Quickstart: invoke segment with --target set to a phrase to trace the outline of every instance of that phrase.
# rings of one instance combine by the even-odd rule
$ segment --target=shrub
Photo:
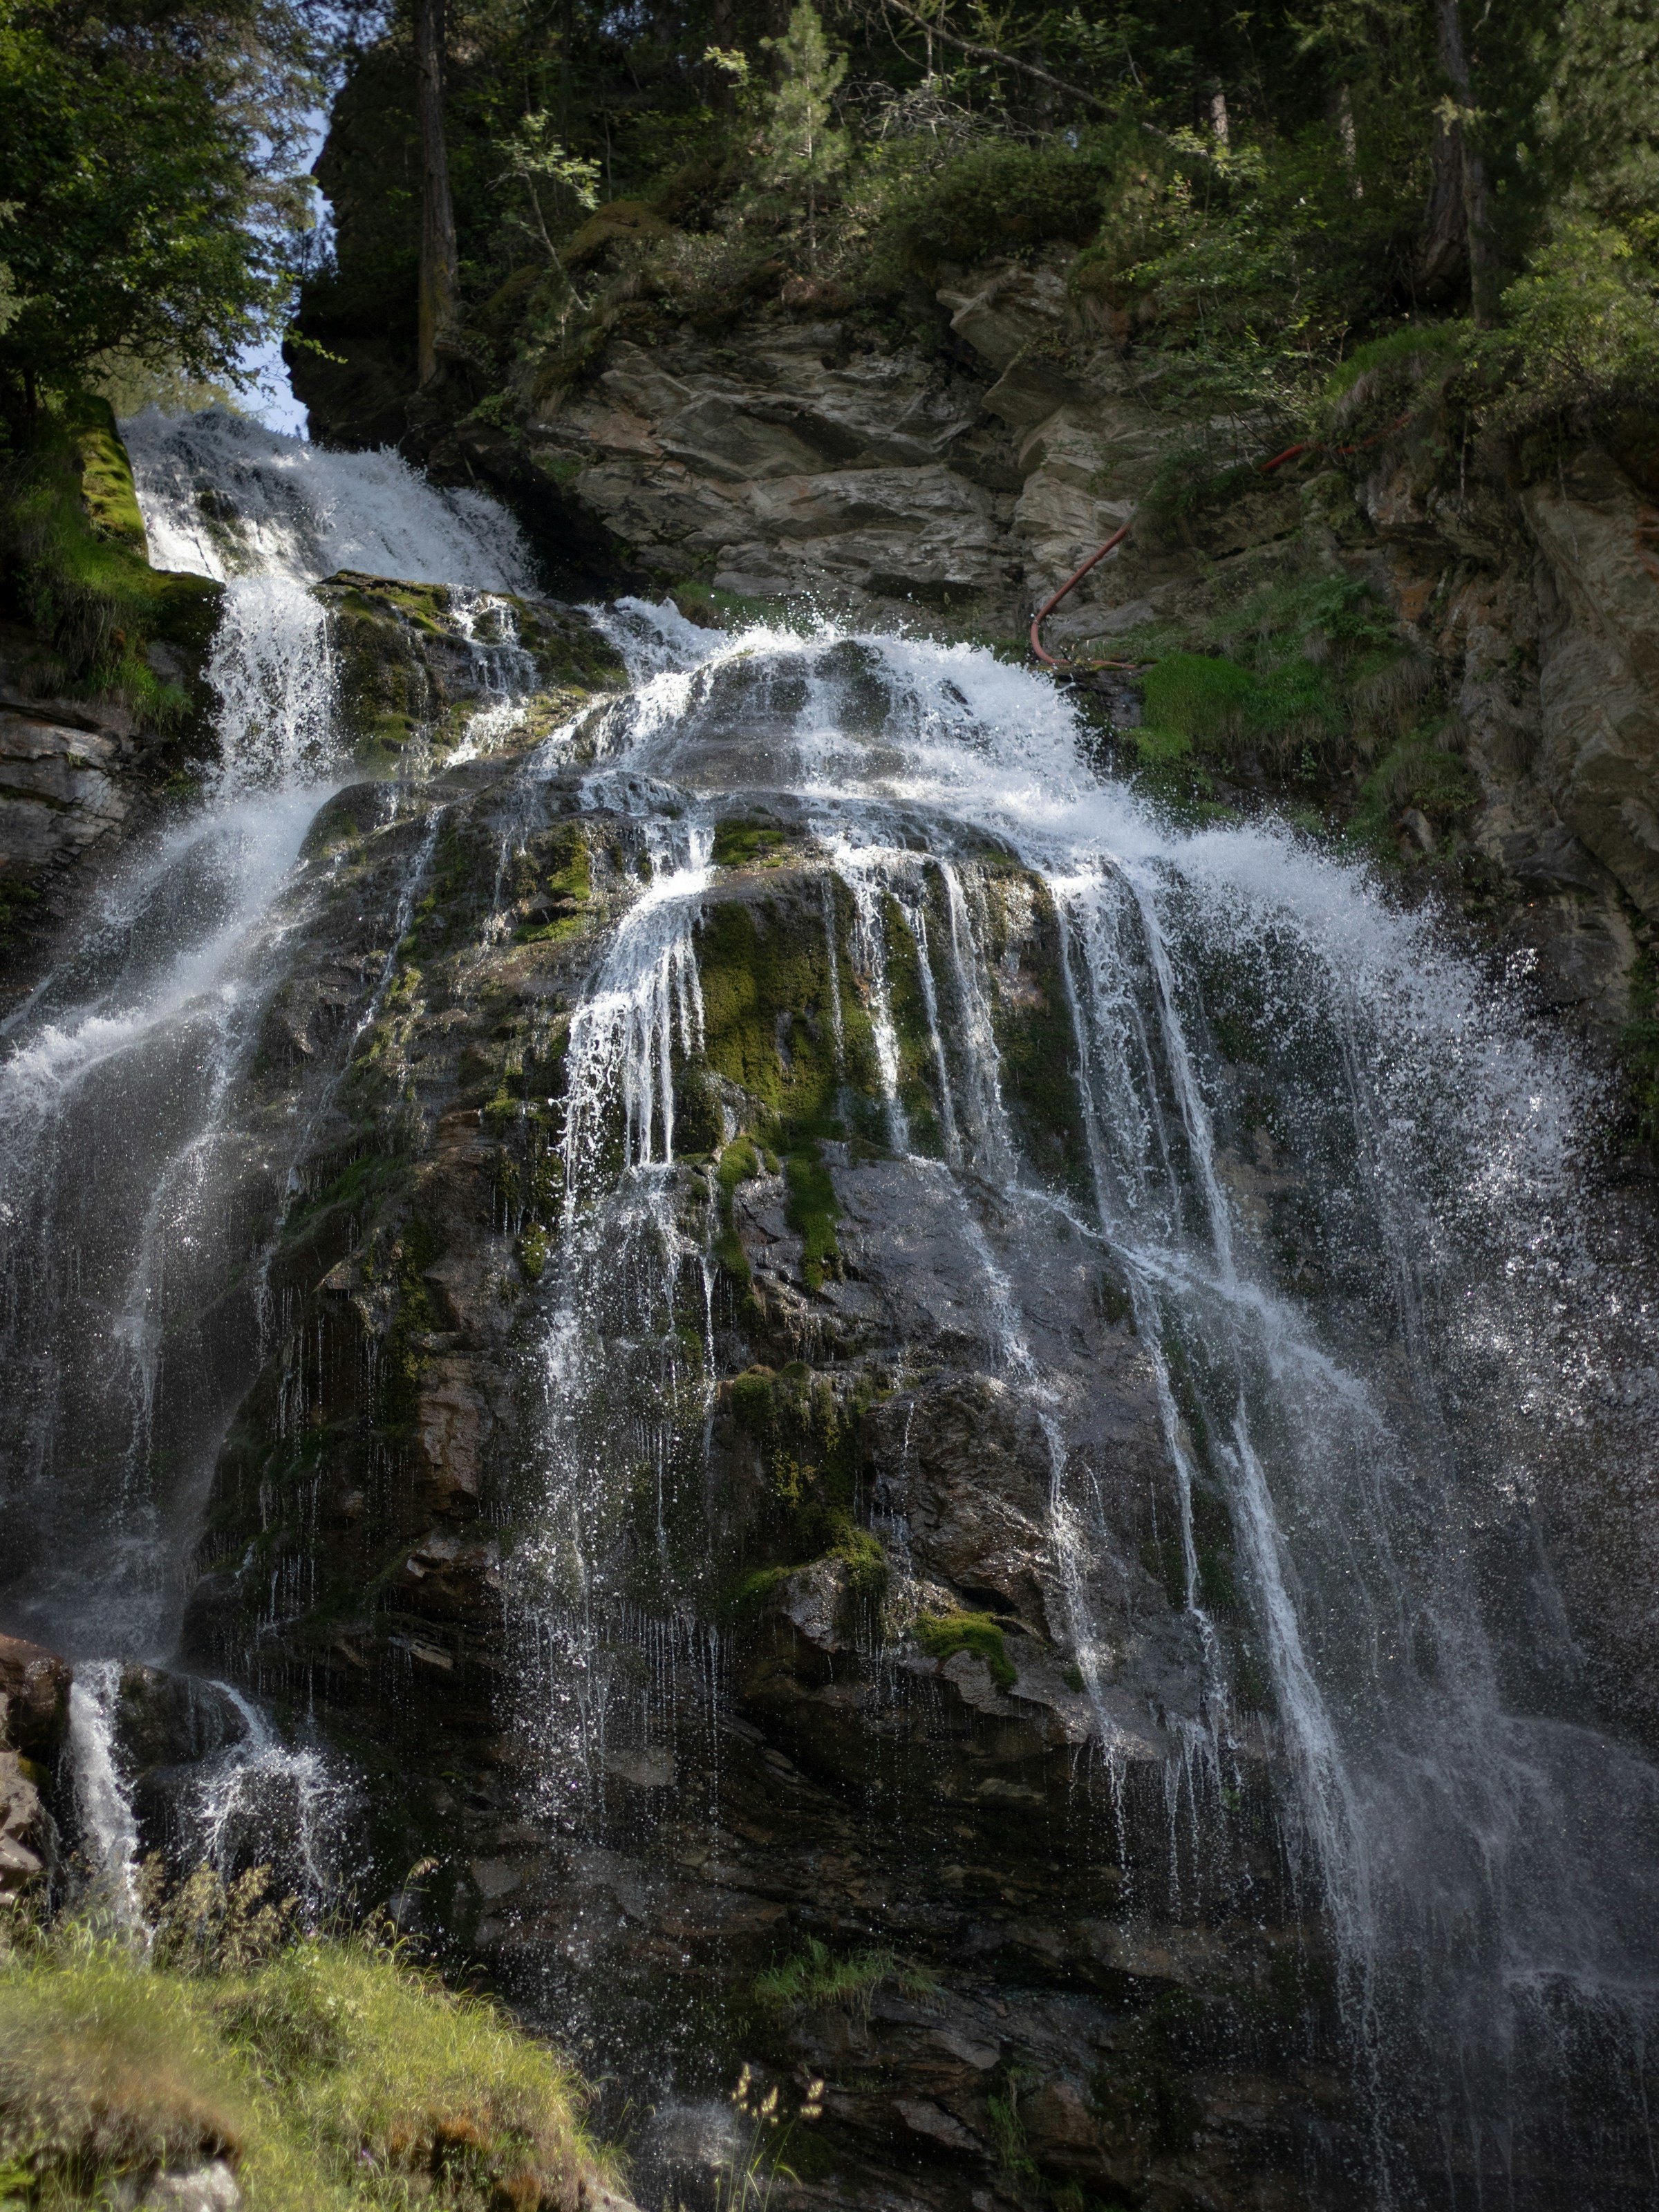
[[[870,276],[878,288],[896,286],[910,273],[932,278],[944,263],[974,263],[994,252],[1019,252],[1054,240],[1080,244],[1093,237],[1101,222],[1103,194],[1118,153],[1116,136],[1095,132],[1073,148],[1053,141],[1033,146],[999,139],[973,146],[927,173],[908,175],[896,164],[887,167],[875,216],[869,258]]]
[[[1534,258],[1528,272],[1506,291],[1502,301],[1509,337],[1518,353],[1514,385],[1499,406],[1500,417],[1511,425],[1573,411],[1597,415],[1630,401],[1649,398],[1659,377],[1659,217],[1650,216],[1624,226],[1579,217],[1565,220]]]

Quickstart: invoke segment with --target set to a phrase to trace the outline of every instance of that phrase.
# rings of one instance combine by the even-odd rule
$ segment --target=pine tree
[[[761,42],[776,55],[781,67],[778,84],[770,97],[760,162],[761,180],[780,190],[805,196],[809,256],[816,262],[818,199],[846,166],[851,151],[848,133],[832,125],[832,101],[847,72],[846,53],[831,54],[818,13],[810,0],[798,0],[783,38]]]

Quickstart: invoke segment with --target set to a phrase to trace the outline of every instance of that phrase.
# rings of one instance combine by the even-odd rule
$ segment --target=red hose
[[[1030,624],[1030,637],[1031,649],[1036,657],[1046,665],[1057,668],[1064,665],[1048,653],[1042,644],[1040,635],[1041,625],[1082,578],[1118,546],[1127,535],[1132,524],[1126,522],[1095,554],[1091,556],[1036,613]]]
[[[1127,522],[1060,587],[1036,614],[1030,624],[1030,639],[1032,654],[1046,666],[1064,671],[1079,665],[1058,660],[1042,647],[1040,634],[1042,624],[1080,580],[1127,538],[1132,525]],[[1304,441],[1290,447],[1258,466],[1259,473],[1271,473],[1287,462],[1308,451],[1319,449],[1316,441]],[[1395,422],[1356,445],[1332,448],[1339,454],[1348,454],[1372,445],[1403,425],[1409,415],[1402,414]],[[1088,666],[1119,665],[1099,662]]]

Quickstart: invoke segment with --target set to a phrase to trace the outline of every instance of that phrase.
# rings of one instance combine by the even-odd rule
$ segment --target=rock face
[[[793,2112],[823,2079],[823,2113],[791,2136],[798,2203],[1018,2204],[1029,2181],[1140,2202],[1294,2203],[1313,2130],[1339,2171],[1349,2141],[1322,1937],[1283,1860],[1254,1631],[1226,1593],[1225,1537],[1201,1521],[1220,1643],[1204,1650],[1183,1594],[1178,1498],[1154,1368],[1121,1279],[1062,1204],[1030,1215],[947,1170],[969,1064],[932,1026],[924,962],[892,969],[894,1091],[885,1103],[860,903],[799,807],[715,802],[712,875],[693,933],[701,1026],[672,1050],[674,1155],[637,1205],[608,1199],[615,1131],[571,1138],[584,1079],[606,1115],[642,1111],[605,1090],[589,1023],[596,963],[623,957],[644,883],[676,861],[605,778],[605,710],[579,726],[566,765],[532,743],[556,715],[537,709],[520,736],[439,775],[425,818],[343,792],[311,836],[321,904],[267,1023],[264,1113],[310,1127],[304,1186],[267,1277],[285,1325],[220,1457],[186,1632],[186,1660],[320,1723],[362,1772],[380,1866],[439,1862],[392,1899],[399,1923],[465,1950],[602,2076],[651,2058],[659,2107],[635,2146],[641,2187],[695,2188],[693,2138],[729,2148],[732,2084],[762,2064]],[[1045,884],[988,843],[942,870],[918,860],[912,929],[948,944],[958,897],[983,940],[1008,1130],[1056,1192],[1085,1188],[1057,918]],[[344,644],[347,696],[380,699],[410,635],[385,586],[341,579]],[[1087,1482],[1110,1548],[1088,1555],[1094,1626],[1079,1645],[1078,1560],[1055,1520],[1060,1464]],[[1221,1767],[1198,1750],[1218,1666],[1235,1681],[1239,1717]],[[378,972],[391,973],[342,1067],[329,1054]],[[708,732],[712,777],[744,723],[734,695]],[[567,1189],[598,1211],[591,1244],[562,1229]],[[379,966],[397,913],[410,917],[389,972]],[[592,1582],[592,1605],[568,1611],[569,1573]],[[453,648],[416,627],[433,670]]]
[[[1417,1383],[1376,1286],[1389,1256],[1336,1225],[1263,1033],[1297,1012],[1265,992],[1246,931],[1210,967],[1216,1183],[1182,1139],[1178,1064],[1124,1107],[1139,1144],[1105,1165],[1081,1067],[1077,933],[1048,877],[990,833],[887,793],[885,874],[849,863],[798,758],[777,768],[811,686],[798,668],[733,664],[653,705],[678,738],[617,769],[619,659],[573,611],[521,599],[481,642],[441,589],[346,573],[326,582],[344,716],[365,765],[404,774],[341,789],[311,825],[294,911],[305,915],[234,1101],[258,1246],[258,1367],[215,1455],[184,1654],[345,1751],[362,1781],[369,1869],[398,1923],[471,1962],[650,2114],[635,2142],[641,2200],[704,2193],[769,2093],[795,2121],[780,2203],[982,2212],[1027,2205],[1332,2206],[1353,2201],[1366,2153],[1321,1903],[1284,1820],[1291,1759],[1240,1528],[1214,1479],[1231,1419],[1194,1338],[1170,1359],[1095,1205],[1115,1173],[1131,1212],[1168,1178],[1170,1241],[1224,1183],[1265,1279],[1377,1339],[1384,1397],[1408,1407]],[[1004,633],[1142,497],[1171,433],[1069,297],[1062,257],[972,272],[942,297],[957,350],[936,361],[777,314],[736,342],[612,343],[591,383],[522,427],[461,422],[438,453],[556,494],[701,614],[696,586],[764,599],[825,590],[876,626],[921,607]],[[1181,540],[1146,536],[1095,576],[1054,633],[1072,642],[1184,623],[1309,556],[1377,580],[1452,683],[1481,794],[1474,822],[1549,1000],[1605,1026],[1652,904],[1644,836],[1650,660],[1643,508],[1610,460],[1459,513],[1408,441],[1355,473],[1262,485]],[[130,1669],[120,1701],[148,1832],[165,1836],[166,1775],[207,1740],[174,1679]],[[878,738],[897,693],[853,647],[826,672],[842,722]],[[1171,990],[1140,958],[1106,1060],[1128,1066]]]

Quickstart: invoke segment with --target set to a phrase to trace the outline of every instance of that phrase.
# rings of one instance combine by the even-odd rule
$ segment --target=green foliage
[[[1053,240],[1079,244],[1092,237],[1100,225],[1103,195],[1121,152],[1118,135],[1096,131],[1086,134],[1075,148],[1063,139],[1032,145],[999,138],[974,145],[918,173],[891,156],[877,166],[866,220],[872,233],[869,252],[872,277],[878,289],[896,285],[908,272],[933,277],[944,263],[970,264],[995,252],[1018,252]]]
[[[1390,749],[1365,780],[1349,828],[1352,838],[1385,851],[1389,849],[1394,820],[1402,808],[1415,807],[1438,830],[1447,830],[1479,799],[1479,787],[1466,762],[1436,742],[1435,733],[1417,731]]]
[[[912,2002],[928,2002],[935,1996],[938,1984],[933,1974],[887,1948],[869,1948],[836,1957],[818,1938],[809,1938],[803,1950],[757,1976],[750,1988],[756,2002],[766,2011],[786,2015],[838,2009],[867,2021],[877,1990],[890,1983]]]
[[[0,332],[0,374],[17,392],[64,388],[103,356],[240,383],[241,349],[269,331],[287,305],[289,279],[276,224],[300,219],[307,198],[286,176],[303,112],[318,97],[307,21],[290,0],[162,0],[155,6],[100,10],[76,0],[7,0],[0,9],[0,143],[7,146],[7,208],[0,221],[0,246],[15,285],[7,327]]]
[[[832,123],[833,102],[848,71],[846,53],[831,55],[819,15],[811,0],[797,0],[783,36],[761,41],[775,56],[779,78],[769,101],[757,171],[761,183],[806,202],[809,252],[816,255],[819,200],[848,165],[851,149],[848,134]]]
[[[1237,769],[1252,757],[1291,781],[1317,777],[1338,750],[1365,757],[1396,737],[1419,706],[1429,678],[1428,665],[1403,646],[1387,608],[1368,588],[1340,573],[1317,573],[1267,586],[1213,617],[1202,635],[1225,652],[1166,652],[1142,679],[1146,724],[1126,733],[1158,794],[1171,801],[1202,794],[1197,778],[1206,765]]]
[[[1322,123],[1287,137],[1245,143],[1223,155],[1177,137],[1168,156],[1127,169],[1108,205],[1100,241],[1081,261],[1073,282],[1153,327],[1146,349],[1155,373],[1143,386],[1158,404],[1187,411],[1203,410],[1236,425],[1218,444],[1213,467],[1259,454],[1267,422],[1299,420],[1349,334],[1389,311],[1418,221],[1427,133],[1414,150],[1401,147],[1384,126],[1361,140],[1365,159],[1351,167],[1338,130]]]
[[[1467,322],[1413,323],[1358,346],[1326,379],[1323,395],[1328,404],[1351,401],[1343,418],[1344,428],[1354,427],[1353,405],[1361,397],[1355,388],[1364,386],[1364,398],[1379,396],[1384,404],[1413,397],[1425,372],[1449,364],[1461,363],[1467,355],[1471,332]]]
[[[0,1957],[0,2162],[27,2177],[27,2203],[98,2203],[117,2176],[217,2155],[234,2160],[251,2212],[401,2212],[413,2199],[459,2212],[571,2200],[594,2154],[580,2126],[578,2084],[562,2063],[479,2000],[457,1997],[367,1936],[299,1936],[256,1874],[229,1890],[206,1871],[163,1904],[153,1951],[69,1923],[15,1941]]]
[[[1517,349],[1516,387],[1505,395],[1501,413],[1511,424],[1570,411],[1601,416],[1627,402],[1650,399],[1659,379],[1659,214],[1649,212],[1622,226],[1577,216],[1560,220],[1522,277],[1503,295],[1507,337]]]
[[[922,1649],[937,1660],[944,1661],[959,1651],[968,1651],[985,1661],[994,1681],[1004,1689],[1012,1688],[1017,1681],[1017,1670],[1007,1655],[1004,1628],[989,1613],[960,1611],[944,1614],[921,1616],[913,1626],[913,1632]]]

